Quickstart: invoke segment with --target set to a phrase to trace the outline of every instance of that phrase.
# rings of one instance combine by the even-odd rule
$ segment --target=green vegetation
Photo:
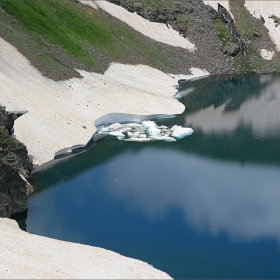
[[[244,6],[245,1],[241,0],[237,1],[230,1],[230,9],[234,16],[235,22],[236,27],[242,39],[247,46],[248,52],[248,63],[244,71],[250,73],[259,71],[264,67],[269,69],[273,69],[273,66],[271,66],[269,61],[265,61],[261,56],[259,50],[265,46],[261,44],[269,44],[273,45],[267,33],[267,42],[262,42],[266,39],[263,37],[267,31],[263,25],[263,22],[259,19],[252,17],[249,11]],[[238,74],[242,72],[242,55],[240,54],[234,58],[238,70]]]
[[[218,18],[216,19],[214,19],[213,22],[218,32],[218,36],[224,48],[227,42],[231,40],[232,36],[229,31],[225,24]]]
[[[108,14],[100,12],[71,0],[50,0],[46,1],[42,0],[26,1],[19,0],[7,1],[1,0],[0,5],[0,36],[6,39],[14,45],[25,55],[30,59],[33,65],[40,69],[43,74],[52,76],[57,79],[68,78],[73,75],[78,76],[73,68],[81,68],[99,72],[103,72],[108,66],[110,61],[115,61],[125,63],[130,63],[136,56],[139,62],[149,64],[160,69],[164,67],[170,67],[170,65],[161,49],[160,44],[152,46],[147,39],[142,36],[126,25],[110,17]]]
[[[278,63],[274,65],[274,73],[280,73],[280,64]]]
[[[144,9],[149,9],[158,11],[162,11],[168,9],[174,5],[175,1],[176,0],[165,1],[167,0],[143,0],[142,2],[141,0]]]

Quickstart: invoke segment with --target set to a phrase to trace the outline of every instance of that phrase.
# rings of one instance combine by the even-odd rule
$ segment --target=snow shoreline
[[[78,145],[86,146],[96,131],[95,121],[109,113],[141,115],[147,116],[154,115],[174,115],[181,114],[184,110],[184,105],[172,97],[176,92],[176,75],[172,76],[146,65],[125,65],[113,62],[104,74],[91,73],[79,70],[83,78],[75,78],[65,81],[56,82],[45,77],[22,55],[11,45],[0,38],[0,66],[2,70],[0,74],[1,83],[0,88],[2,93],[0,97],[0,104],[6,107],[6,111],[29,111],[16,120],[14,126],[15,137],[26,145],[29,154],[34,159],[33,164],[38,166],[53,159],[56,153],[64,149]],[[186,79],[199,76],[207,75],[207,72],[199,69],[191,68],[193,75],[185,76],[177,75]]]
[[[96,131],[96,124],[108,121],[109,117],[119,122],[128,117],[133,120],[142,120],[157,116],[179,115],[184,111],[184,105],[174,98],[178,79],[191,79],[210,75],[204,69],[190,68],[191,75],[167,74],[146,65],[125,65],[113,62],[104,74],[91,73],[77,69],[83,78],[75,78],[65,81],[56,82],[45,77],[12,45],[0,38],[0,73],[1,85],[0,104],[6,107],[6,111],[28,111],[14,122],[14,136],[25,145],[33,161],[33,165],[47,168],[54,163],[56,153],[70,147],[81,146],[86,146],[91,140]],[[150,266],[147,263],[120,255],[114,252],[99,248],[52,239],[27,233],[19,229],[15,221],[7,219],[0,218],[0,232],[2,237],[0,242],[2,249],[0,270],[1,278],[7,279],[16,278],[40,279],[45,278],[59,279],[63,278],[118,279],[172,279],[169,275]],[[196,47],[170,29],[166,38],[171,37],[171,41],[193,51]]]
[[[0,263],[0,278],[3,279],[172,279],[168,274],[154,268],[147,263],[134,259],[126,257],[114,252],[100,248],[74,243],[57,240],[45,237],[27,233],[19,229],[16,221],[5,218],[0,218],[0,231],[1,237],[0,244],[1,248]]]
[[[6,111],[29,111],[16,120],[14,125],[15,137],[26,145],[28,152],[34,159],[35,164],[51,163],[56,152],[62,149],[80,144],[85,145],[90,141],[96,130],[95,121],[105,119],[107,114],[118,116],[119,114],[136,116],[144,118],[154,115],[174,115],[181,114],[184,110],[184,105],[172,97],[176,92],[177,77],[189,79],[207,75],[207,71],[191,68],[193,75],[186,76],[166,74],[158,70],[145,65],[125,65],[113,63],[103,75],[84,71],[79,71],[84,78],[80,79],[75,78],[67,81],[56,82],[42,76],[16,48],[0,38],[0,72],[1,85],[0,105],[6,106]],[[27,233],[19,229],[13,220],[0,219],[1,245],[3,249],[0,268],[1,277],[8,278],[90,278],[129,278],[162,279],[171,277],[165,273],[152,268],[146,263],[125,257],[113,252],[91,246],[82,245],[73,243],[60,241]],[[75,257],[77,250],[87,253],[91,261]],[[57,260],[57,247],[61,248],[61,257]],[[73,248],[69,259],[68,246]],[[59,268],[53,269],[54,260]],[[96,262],[97,257],[102,257],[102,261]],[[43,263],[42,259],[46,259],[48,253],[48,261]],[[35,251],[33,244],[39,245]],[[90,262],[96,263],[92,269]]]

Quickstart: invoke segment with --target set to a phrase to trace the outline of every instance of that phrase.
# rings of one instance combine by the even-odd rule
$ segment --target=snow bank
[[[218,1],[214,0],[203,0],[203,2],[205,5],[209,5],[210,6],[216,10],[218,10],[218,4],[220,4],[228,10],[228,11],[231,15],[233,19],[234,19],[234,18],[231,12],[230,13],[230,9],[229,0],[222,0]]]
[[[263,59],[268,60],[272,60],[273,56],[274,58],[275,52],[276,51],[269,51],[265,49],[261,49],[260,52],[260,53],[263,58]]]
[[[104,10],[108,13],[129,25],[131,27],[135,30],[152,39],[159,42],[167,44],[172,46],[184,48],[190,51],[196,50],[195,45],[191,43],[188,39],[183,37],[176,31],[172,29],[172,27],[162,23],[151,22],[134,13],[129,12],[125,9],[121,7],[106,1],[88,0],[79,0],[84,4],[92,7],[96,9],[97,7]]]
[[[67,242],[57,240],[27,233],[19,229],[17,223],[13,220],[0,218],[0,233],[1,237],[0,242],[1,251],[0,258],[0,278],[3,279],[95,279],[172,279],[169,275],[152,267],[147,263],[134,259],[125,257],[117,253],[100,248]]]
[[[260,19],[261,17],[265,20],[264,24],[267,29],[272,40],[276,45],[276,50],[280,52],[280,27],[275,23],[273,18],[269,17],[274,16],[280,18],[280,2],[278,1],[254,0],[249,0],[245,1],[245,7],[248,9],[252,16],[253,16]]]
[[[190,70],[191,74],[187,75],[181,75],[183,74],[178,75],[172,74],[168,74],[173,78],[178,80],[182,80],[184,79],[189,80],[198,78],[203,77],[209,76],[210,74],[209,72],[203,69],[201,69],[192,67],[188,70]]]
[[[79,71],[83,79],[74,78],[67,81],[56,82],[42,76],[40,72],[35,69],[26,58],[19,53],[12,45],[0,38],[0,81],[0,104],[7,107],[8,111],[19,111],[28,110],[28,113],[17,119],[14,128],[16,138],[26,145],[29,153],[35,158],[38,166],[53,159],[56,152],[77,145],[86,145],[96,130],[94,121],[111,112],[118,113],[139,115],[168,114],[181,114],[184,110],[184,106],[172,97],[176,91],[174,87],[177,81],[159,70],[143,65],[123,65],[116,63],[112,63],[104,75],[83,71]]]

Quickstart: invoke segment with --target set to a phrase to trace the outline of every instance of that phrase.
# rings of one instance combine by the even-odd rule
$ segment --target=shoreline
[[[97,145],[99,140],[107,136],[108,135],[101,135],[95,136],[95,132],[92,137],[86,145],[82,147],[72,147],[66,148],[60,151],[58,151],[53,159],[41,165],[33,168],[31,175],[34,175],[47,169],[51,168],[58,163],[63,161],[67,161],[69,158],[81,153],[87,152],[88,150],[93,148]],[[172,118],[177,115],[145,115],[119,114],[110,113],[101,117],[94,122],[96,127],[104,125],[109,125],[115,123],[137,122],[147,120],[157,120],[165,118]],[[109,115],[115,116],[113,117]],[[113,115],[118,115],[116,116]]]
[[[113,62],[104,74],[90,73],[79,69],[79,72],[83,78],[75,78],[65,81],[56,82],[42,76],[40,72],[31,65],[29,61],[12,46],[0,38],[0,44],[2,51],[0,57],[0,65],[4,74],[2,81],[2,87],[4,94],[0,96],[0,104],[6,107],[6,111],[20,111],[27,110],[28,112],[16,120],[14,126],[15,137],[26,146],[30,156],[34,159],[33,164],[38,166],[53,159],[58,151],[78,145],[85,146],[96,132],[95,121],[109,113],[141,115],[149,116],[154,114],[165,115],[174,115],[181,114],[184,110],[184,105],[172,97],[176,94],[177,80],[173,77],[147,65],[126,65]],[[192,75],[177,75],[183,78],[188,79],[202,75],[209,74],[205,71],[193,68]],[[18,80],[22,81],[19,85]]]
[[[0,269],[1,279],[15,279],[19,278],[30,279],[172,279],[168,274],[150,266],[148,263],[121,255],[112,251],[96,247],[53,239],[28,233],[19,229],[16,221],[5,218],[0,218],[0,232],[2,237],[0,243],[2,250],[0,258],[1,262]]]
[[[4,74],[2,80],[2,88],[6,94],[0,95],[0,104],[6,106],[6,111],[29,111],[15,121],[14,128],[16,138],[27,146],[28,154],[41,161],[33,161],[34,164],[50,163],[57,151],[80,144],[86,145],[96,131],[95,121],[106,118],[106,114],[126,116],[130,115],[146,118],[152,115],[174,115],[181,114],[184,110],[184,105],[172,97],[176,94],[176,78],[145,65],[132,65],[112,64],[104,75],[79,71],[84,78],[74,78],[67,81],[55,82],[41,75],[17,49],[0,38],[1,53],[0,58],[0,65]],[[5,278],[16,278],[19,274],[27,278],[64,278],[74,271],[70,267],[67,251],[67,246],[77,246],[81,250],[90,250],[93,255],[92,260],[97,259],[93,251],[104,250],[99,254],[104,259],[95,270],[90,270],[90,274],[83,274],[83,268],[88,266],[88,260],[79,261],[77,279],[82,277],[89,278],[145,278],[156,279],[171,278],[170,276],[151,267],[146,263],[125,257],[113,252],[91,246],[68,243],[65,247],[65,242],[29,234],[16,228],[15,221],[9,220],[4,223],[5,219],[1,218],[0,231],[4,224],[10,224],[4,229],[2,241],[5,253],[0,267],[1,275]],[[48,272],[50,263],[41,264],[41,259],[45,258],[43,252],[34,251],[32,244],[35,239],[40,240],[41,245],[48,249],[51,242],[53,247],[49,249],[50,255],[55,259],[57,248],[62,245],[64,254],[56,265],[63,267],[56,271]],[[205,75],[206,71],[199,72],[195,67],[192,72],[198,75],[180,76],[181,78],[190,79],[194,76]],[[110,254],[119,256],[120,260],[113,261],[107,266],[105,264]],[[24,267],[21,271],[14,269],[15,263]],[[34,267],[30,266],[34,257],[38,263]],[[7,239],[11,236],[15,239],[15,244]],[[136,262],[132,266],[126,259]],[[31,238],[32,242],[26,241],[27,236]],[[62,271],[69,273],[62,276]],[[16,81],[22,81],[21,85]],[[16,256],[20,250],[20,256]],[[120,272],[118,266],[122,267]]]
[[[14,47],[0,38],[0,66],[2,71],[0,104],[6,107],[7,111],[19,111],[28,110],[28,113],[22,116],[15,121],[14,129],[16,138],[26,145],[34,166],[41,168],[54,164],[53,159],[60,153],[78,147],[86,147],[96,132],[96,121],[106,118],[107,114],[144,115],[148,117],[155,114],[181,114],[184,110],[183,105],[171,96],[175,95],[176,78],[190,80],[190,76],[175,74],[166,74],[156,69],[143,64],[131,65],[112,62],[104,74],[94,73],[75,69],[81,78],[74,78],[64,81],[54,81],[45,77]],[[26,278],[82,278],[167,278],[171,277],[164,273],[159,274],[146,263],[142,266],[141,262],[132,263],[127,262],[127,258],[100,248],[66,242],[30,234],[18,230],[13,220],[1,219],[0,230],[3,236],[1,244],[5,252],[2,256],[1,277],[8,278],[16,278],[20,276]],[[203,65],[212,73],[216,71],[234,73],[234,68],[231,60],[218,60],[222,66],[205,66],[203,55],[199,65]],[[209,73],[204,70],[187,66],[184,70],[189,69],[196,77],[203,77]],[[269,60],[273,58],[274,50],[269,51],[265,49],[262,57]],[[81,257],[76,258],[77,250],[83,252],[88,251],[88,259]],[[207,54],[211,49],[210,44],[202,44],[200,37],[197,42],[204,46],[204,50]],[[57,248],[63,248],[61,252],[61,258],[57,260]],[[196,58],[195,53],[188,64],[193,65]],[[72,260],[69,260],[68,246],[73,248],[70,254]],[[195,45],[189,45],[190,53],[195,49]],[[95,261],[100,258],[104,259],[96,265]],[[42,259],[48,259],[47,263],[42,264]],[[113,257],[117,255],[121,256],[119,260]],[[206,33],[211,34],[212,28]],[[191,42],[196,38],[192,35]],[[67,157],[56,160],[66,160]]]

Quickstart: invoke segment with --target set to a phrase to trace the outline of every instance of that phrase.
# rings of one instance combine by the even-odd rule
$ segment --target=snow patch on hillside
[[[276,45],[276,50],[280,52],[280,25],[279,27],[277,23],[275,23],[273,18],[270,17],[275,16],[279,18],[280,18],[280,1],[275,1],[255,0],[251,0],[249,1],[245,1],[245,7],[250,11],[251,15],[259,19],[262,17],[265,21],[264,24],[267,29],[272,40]]]
[[[182,36],[169,25],[163,24],[164,23],[151,22],[143,18],[136,13],[132,13],[121,7],[106,1],[86,0],[79,0],[84,4],[90,6],[94,8],[99,8],[103,10],[127,24],[135,30],[152,39],[156,41],[170,45],[176,47],[180,47],[192,52],[196,50],[196,46],[187,39]]]

